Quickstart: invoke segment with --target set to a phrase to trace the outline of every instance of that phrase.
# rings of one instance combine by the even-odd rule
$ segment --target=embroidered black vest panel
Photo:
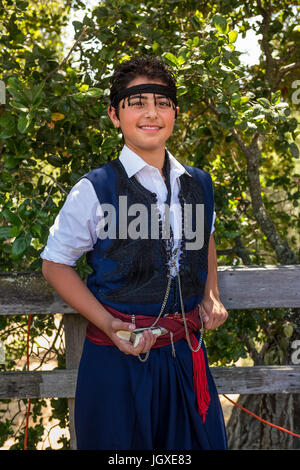
[[[169,261],[170,251],[169,240],[163,239],[162,226],[162,220],[158,221],[159,233],[158,238],[151,238],[151,212],[153,217],[154,210],[157,200],[156,194],[149,191],[140,184],[134,176],[129,178],[120,160],[117,159],[83,176],[92,182],[100,204],[110,204],[114,206],[116,213],[116,238],[98,239],[92,251],[87,254],[87,262],[93,268],[93,273],[89,275],[87,285],[100,302],[107,304],[125,313],[158,315],[166,291],[169,272]],[[179,177],[180,183],[179,199],[182,210],[182,236],[181,247],[182,251],[179,261],[179,270],[185,309],[190,310],[199,303],[203,295],[207,274],[208,248],[214,205],[211,177],[208,173],[190,166],[184,166],[190,175],[185,173]],[[135,239],[128,237],[120,239],[120,217],[124,218],[124,214],[119,214],[119,196],[127,196],[127,208],[137,203],[141,204],[147,208],[148,220],[148,237]],[[195,240],[186,240],[184,230],[184,204],[190,204],[193,209],[192,230],[196,231],[196,204],[204,204],[204,242],[202,248],[197,250],[186,250],[186,242],[194,244]],[[176,276],[172,280],[171,288],[165,312],[173,312],[180,311],[178,284]],[[170,200],[169,160],[167,154],[164,167],[168,192],[167,204]],[[128,227],[136,219],[136,215],[132,216],[127,215]]]

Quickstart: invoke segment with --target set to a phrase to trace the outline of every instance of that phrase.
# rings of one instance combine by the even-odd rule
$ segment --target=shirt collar
[[[147,163],[138,155],[130,149],[125,145],[124,146],[119,157],[119,158],[129,178],[130,178],[134,175],[140,171],[145,167],[152,167]],[[179,176],[185,173],[190,176],[191,176],[189,172],[185,169],[183,165],[179,163],[171,153],[167,151],[169,156],[170,162],[170,172],[174,171]]]

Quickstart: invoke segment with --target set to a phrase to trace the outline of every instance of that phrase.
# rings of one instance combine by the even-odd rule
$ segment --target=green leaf
[[[239,129],[243,131],[244,131],[246,130],[248,126],[247,125],[247,121],[241,121],[238,125]]]
[[[24,113],[28,113],[29,112],[29,108],[24,106],[23,104],[16,101],[11,101],[10,104],[13,108],[15,108]]]
[[[297,145],[293,142],[294,143],[289,144],[289,148],[290,152],[294,158],[298,159],[299,157],[299,149]]]
[[[220,62],[220,57],[218,56],[216,57],[215,57],[208,62],[209,65],[212,66],[218,65]]]
[[[4,227],[0,227],[0,239],[8,239],[12,237],[10,235],[11,227],[6,226]]]
[[[55,155],[51,155],[47,157],[47,161],[52,165],[56,167],[60,167],[64,164],[63,163],[62,159]]]
[[[45,85],[45,81],[42,81],[38,86],[34,88],[33,95],[32,103],[35,104],[37,103],[38,99],[39,99]]]
[[[88,90],[77,93],[73,95],[73,97],[77,102],[77,100],[80,101],[84,100],[88,98],[97,98],[103,96],[104,92],[104,90],[97,88],[89,88]]]
[[[17,90],[19,89],[21,84],[18,78],[14,76],[10,76],[12,77],[9,77],[7,81],[9,86]]]
[[[178,67],[179,63],[178,65],[178,61],[176,57],[177,56],[175,56],[171,53],[166,53],[164,56],[164,57],[168,63],[169,62],[172,65]]]
[[[9,235],[11,236],[8,238],[15,238],[19,236],[22,230],[22,228],[20,225],[19,227],[15,226],[13,227],[11,227]]]
[[[21,10],[21,11],[26,9],[28,5],[28,1],[17,1],[16,4],[17,4],[17,8]]]
[[[98,88],[94,87],[94,88],[91,87],[90,89],[83,93],[85,94],[89,97],[91,97],[95,98],[103,96],[104,92],[103,89]]]
[[[230,112],[230,108],[226,105],[221,103],[216,106],[216,109],[219,114],[220,113],[229,114]]]
[[[7,138],[12,137],[16,131],[16,123],[15,118],[11,114],[5,113],[0,118],[0,128],[2,128],[0,131],[0,138],[4,139]]]
[[[242,105],[248,103],[250,99],[248,96],[242,96],[240,100],[240,104]]]
[[[10,114],[3,114],[0,118],[0,126],[7,130],[14,130],[16,126],[15,118]]]
[[[283,325],[283,329],[284,335],[288,338],[290,338],[292,336],[293,332],[293,326],[289,323],[287,323]]]
[[[13,225],[20,226],[21,224],[22,223],[20,218],[13,212],[8,209],[4,209],[1,213],[7,221]]]
[[[225,34],[226,34],[228,30],[228,26],[227,22],[226,17],[223,16],[219,14],[218,14],[213,17],[213,23],[220,33]]]
[[[292,118],[290,119],[289,119],[288,123],[289,131],[292,132],[296,130],[298,126],[298,120],[296,118]]]
[[[32,227],[33,232],[35,232],[40,238],[42,235],[42,227],[41,225],[36,223],[36,225],[35,223]]]
[[[1,132],[0,130],[0,139],[6,139],[11,138],[14,134],[14,132],[10,131],[3,131]]]
[[[203,18],[204,20],[203,13],[198,10],[197,9],[194,15],[194,17],[199,24],[203,23]]]
[[[198,47],[200,42],[200,40],[199,36],[195,36],[193,39],[192,44],[193,47]]]
[[[269,109],[271,105],[269,101],[265,98],[259,98],[257,99],[258,103],[259,103],[265,108]]]
[[[177,88],[177,96],[181,96],[187,93],[188,91],[188,89],[183,85],[179,86]]]
[[[227,88],[230,93],[233,93],[239,90],[240,86],[239,82],[238,81],[234,81],[227,87],[229,88]]]
[[[27,107],[30,103],[26,98],[26,97],[23,92],[14,88],[10,87],[7,88],[8,91],[13,97],[16,101],[21,103],[25,106]]]
[[[30,234],[22,234],[22,235],[15,239],[15,240],[12,246],[12,255],[14,256],[18,256],[24,252],[30,245],[31,241],[32,238]]]
[[[11,155],[6,155],[5,158],[5,168],[8,169],[13,169],[17,167],[19,163],[19,161],[15,156]]]
[[[178,64],[181,65],[183,65],[185,62],[185,58],[183,56],[179,56],[177,60],[178,60]]]
[[[272,105],[275,105],[279,103],[280,102],[281,94],[281,90],[279,90],[274,93],[272,93],[271,97],[271,101]]]
[[[249,102],[250,98],[246,96],[241,96],[238,94],[232,96],[232,102],[234,105],[241,106]]]
[[[280,346],[285,352],[288,349],[289,345],[290,342],[288,338],[290,337],[288,336],[289,337],[284,337],[280,339]]]
[[[235,30],[233,30],[228,33],[229,44],[230,43],[234,43],[236,40],[238,36],[238,32]]]
[[[32,121],[33,117],[32,114],[28,113],[29,114],[23,114],[19,116],[17,128],[20,133],[25,133],[30,125]]]
[[[228,129],[232,128],[235,122],[235,118],[233,116],[226,114],[221,114],[220,117],[220,124],[223,128]]]

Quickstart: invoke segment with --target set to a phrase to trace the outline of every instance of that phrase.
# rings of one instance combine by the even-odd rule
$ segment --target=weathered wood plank
[[[219,287],[221,299],[227,309],[269,308],[278,308],[283,307],[287,308],[300,307],[300,265],[282,266],[284,265],[272,266],[268,265],[266,266],[245,266],[237,267],[223,266],[218,268]]]
[[[15,315],[38,314],[73,313],[77,313],[66,303],[60,297],[54,290],[45,280],[41,273],[0,273],[0,315]]]
[[[222,301],[227,309],[241,309],[274,307],[300,307],[300,265],[282,266],[271,266],[222,266],[218,267],[219,288]],[[76,313],[55,292],[46,282],[41,273],[0,273],[0,315],[44,314],[65,313]]]
[[[86,328],[89,321],[81,315],[75,314],[64,316],[63,323],[64,321],[65,339],[66,367],[69,369],[76,369],[78,368],[82,352],[83,343],[86,335]]]
[[[242,367],[233,367],[211,368],[215,381],[219,393],[248,394],[259,394],[263,393],[267,394],[278,393],[300,393],[300,366],[292,365],[284,366],[264,366]]]
[[[211,367],[210,369],[214,378],[219,394],[225,393],[230,394],[291,393],[300,393],[300,366],[295,365],[291,366],[264,366],[242,367]],[[77,375],[77,369],[64,370],[45,371],[27,372],[0,372],[0,399],[41,398],[59,397],[70,398],[74,399]]]
[[[66,360],[66,365],[67,369],[77,369],[81,358],[83,344],[86,332],[86,328],[88,321],[80,315],[65,315],[64,318],[65,338]],[[71,450],[77,448],[76,440],[74,410],[75,412],[75,399],[68,397],[69,417],[70,443]]]
[[[20,371],[8,372],[0,372],[0,399],[42,398],[63,398],[74,397],[77,377],[77,369],[72,370],[62,370],[27,372]]]

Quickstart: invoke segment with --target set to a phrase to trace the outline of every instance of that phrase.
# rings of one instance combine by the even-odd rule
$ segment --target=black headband
[[[111,105],[116,108],[120,101],[125,98],[129,96],[134,94],[149,93],[153,93],[166,96],[172,100],[175,106],[177,106],[176,87],[170,87],[165,85],[161,85],[153,83],[149,83],[147,84],[142,84],[123,89],[118,93],[112,96],[111,97]]]

